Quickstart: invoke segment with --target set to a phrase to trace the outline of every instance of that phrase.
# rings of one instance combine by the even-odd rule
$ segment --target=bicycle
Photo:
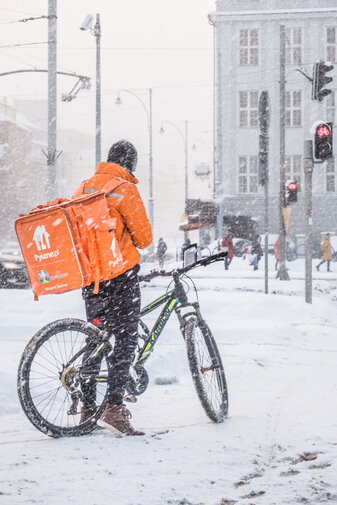
[[[110,335],[93,324],[77,319],[68,318],[55,321],[45,326],[33,336],[23,352],[18,371],[18,393],[22,408],[31,423],[42,432],[52,437],[85,435],[95,429],[97,421],[105,408],[107,384],[107,357],[113,350]],[[221,253],[195,262],[191,265],[168,272],[153,272],[144,276],[140,276],[140,280],[147,281],[157,276],[170,276],[173,280],[173,287],[141,310],[139,341],[135,359],[131,368],[125,399],[131,401],[137,401],[137,396],[145,392],[149,383],[149,377],[144,365],[153,351],[154,347],[168,320],[174,311],[177,315],[183,337],[186,343],[189,366],[198,397],[208,417],[215,423],[223,422],[228,413],[228,399],[226,379],[222,362],[216,343],[210,329],[201,314],[198,302],[189,303],[182,279],[187,277],[186,273],[196,267],[209,264],[223,259],[226,253]],[[91,418],[79,425],[80,414],[79,403],[87,393],[95,395],[97,410]],[[163,304],[162,309],[152,329],[148,328],[142,318]]]

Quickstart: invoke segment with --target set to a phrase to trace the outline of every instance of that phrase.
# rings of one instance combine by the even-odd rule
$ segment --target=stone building
[[[1,189],[0,224],[0,242],[4,243],[15,240],[14,223],[19,213],[24,213],[45,200],[45,163],[40,149],[47,147],[41,138],[41,130],[9,104],[0,103],[0,167]]]
[[[16,100],[12,105],[5,103],[0,103],[0,170],[1,192],[0,219],[0,245],[15,241],[14,222],[19,213],[27,212],[36,206],[46,202],[47,164],[46,157],[43,151],[47,153],[47,101]],[[74,130],[60,130],[58,132],[58,151],[62,153],[58,159],[56,179],[58,197],[70,197],[73,192],[80,182],[93,174],[95,169],[94,150],[94,137]]]
[[[256,221],[258,232],[263,233],[264,215],[264,190],[258,183],[258,104],[260,92],[267,89],[271,101],[270,144],[269,164],[270,176],[270,233],[278,233],[279,167],[279,132],[280,26],[284,24],[286,33],[286,123],[285,140],[286,162],[285,166],[286,178],[296,180],[299,187],[298,202],[291,207],[292,213],[289,234],[294,238],[304,233],[304,195],[303,150],[304,139],[311,137],[311,127],[318,120],[330,121],[336,124],[337,86],[337,6],[335,0],[280,0],[217,0],[216,11],[208,16],[215,29],[216,95],[217,125],[217,149],[221,164],[218,168],[218,195],[223,195],[224,214],[236,216],[244,215],[252,217]],[[316,241],[322,231],[337,232],[337,190],[336,157],[320,165],[315,165],[313,177],[313,236]],[[311,77],[313,64],[321,60],[330,62],[336,67],[329,75],[335,78],[329,86],[334,91],[321,102],[311,101],[311,82],[296,69],[304,70]]]

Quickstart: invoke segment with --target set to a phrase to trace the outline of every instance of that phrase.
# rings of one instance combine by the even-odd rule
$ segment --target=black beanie
[[[107,162],[115,163],[121,166],[127,170],[131,173],[135,171],[138,159],[137,151],[133,145],[133,144],[125,140],[120,140],[112,145],[108,153]]]

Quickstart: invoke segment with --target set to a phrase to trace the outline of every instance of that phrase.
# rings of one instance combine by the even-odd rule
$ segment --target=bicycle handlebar
[[[226,252],[222,252],[197,261],[192,264],[187,266],[188,267],[174,269],[168,272],[162,271],[155,271],[148,274],[138,276],[140,281],[150,281],[152,278],[160,276],[173,276],[176,272],[179,276],[184,273],[185,273],[194,268],[201,266],[206,266],[214,262],[219,261],[226,257],[228,253]]]

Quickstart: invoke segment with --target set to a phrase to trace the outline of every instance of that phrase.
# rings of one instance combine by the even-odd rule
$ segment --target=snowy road
[[[304,303],[299,280],[289,281],[281,294],[264,295],[262,278],[242,279],[240,275],[224,280],[218,265],[196,278],[202,310],[218,341],[227,376],[230,400],[229,418],[220,426],[209,422],[197,400],[187,367],[184,345],[176,321],[172,318],[149,362],[150,388],[131,409],[135,427],[146,430],[147,436],[134,439],[115,439],[102,430],[78,439],[50,439],[33,428],[20,409],[16,394],[16,372],[20,355],[30,336],[46,322],[65,316],[83,317],[82,301],[78,293],[41,298],[39,303],[33,302],[30,291],[1,290],[0,357],[0,453],[0,504],[11,505],[32,503],[54,505],[64,504],[99,505],[105,503],[116,505],[230,505],[264,505],[337,503],[337,374],[337,318],[334,286],[323,281],[316,280],[313,306]],[[155,385],[154,380],[159,375],[175,375],[180,382],[167,386]],[[156,287],[146,286],[143,291],[144,304],[161,293],[158,281]],[[280,291],[279,280],[271,290]]]

